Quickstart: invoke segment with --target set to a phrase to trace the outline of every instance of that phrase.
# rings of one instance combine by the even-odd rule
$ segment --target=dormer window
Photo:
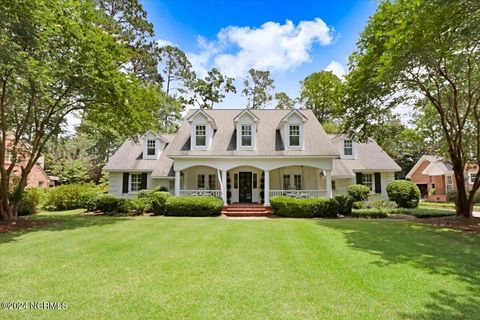
[[[244,147],[251,147],[252,145],[252,126],[250,125],[241,125],[241,145]]]
[[[289,125],[289,146],[298,147],[300,146],[300,125]]]
[[[11,151],[7,150],[6,152],[6,156],[5,161],[7,163],[11,163],[13,158]]]
[[[147,140],[147,155],[150,156],[154,156],[156,153],[156,141],[154,140]]]
[[[197,147],[206,147],[206,125],[196,125],[195,128],[195,143]]]
[[[352,156],[353,154],[353,144],[352,140],[344,140],[343,147],[344,155],[347,156]]]

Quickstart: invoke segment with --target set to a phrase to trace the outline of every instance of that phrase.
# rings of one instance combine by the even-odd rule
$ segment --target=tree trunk
[[[456,184],[457,189],[456,204],[456,215],[465,217],[470,219],[472,217],[473,207],[473,202],[474,198],[469,196],[465,186],[464,167],[461,163],[461,161],[454,161],[458,159],[452,159],[453,164],[453,168]]]

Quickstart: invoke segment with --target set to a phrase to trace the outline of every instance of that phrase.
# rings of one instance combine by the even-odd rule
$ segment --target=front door
[[[239,202],[242,203],[251,203],[252,201],[252,173],[250,172],[239,172]]]

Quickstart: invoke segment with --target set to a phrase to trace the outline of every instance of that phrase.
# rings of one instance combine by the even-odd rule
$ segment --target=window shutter
[[[363,178],[362,173],[358,172],[356,174],[356,184],[362,184],[363,182]]]
[[[141,181],[140,190],[143,190],[147,189],[147,173],[141,173]]]
[[[123,183],[122,189],[122,193],[128,193],[129,189],[129,173],[125,172],[124,174],[123,172],[123,179],[122,183]]]
[[[381,173],[377,172],[375,174],[374,172],[375,180],[375,193],[377,193],[377,194],[381,193]]]

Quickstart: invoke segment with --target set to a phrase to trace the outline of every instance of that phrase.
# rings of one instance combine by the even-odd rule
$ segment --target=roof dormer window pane
[[[300,146],[300,126],[298,125],[290,125],[289,128],[289,145],[292,146]]]
[[[196,146],[206,146],[206,126],[204,125],[196,125],[195,130],[195,140]]]
[[[349,156],[353,155],[353,144],[352,140],[344,140],[344,155]]]
[[[250,125],[241,125],[241,145],[244,146],[252,146],[252,126]]]
[[[147,155],[152,156],[154,156],[156,153],[156,144],[155,140],[147,140]]]

